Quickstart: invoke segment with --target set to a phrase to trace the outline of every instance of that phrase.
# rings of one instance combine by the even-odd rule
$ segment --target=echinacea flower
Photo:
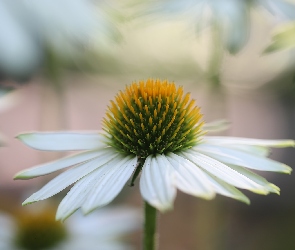
[[[64,223],[56,222],[53,210],[47,208],[40,211],[23,211],[19,214],[15,216],[9,215],[4,213],[0,213],[0,221],[1,225],[0,232],[0,250],[31,250],[35,249],[62,250],[79,250],[83,249],[92,250],[96,249],[113,250],[128,250],[133,249],[131,245],[127,244],[123,241],[123,237],[139,228],[141,219],[137,210],[131,207],[119,206],[120,207],[106,208],[98,211],[94,213],[86,218],[80,214],[76,214]]]
[[[291,173],[291,168],[283,164],[267,158],[269,147],[285,147],[294,146],[294,140],[265,140],[229,137],[205,136],[205,127],[200,109],[190,97],[189,93],[184,95],[182,87],[176,88],[175,84],[167,81],[153,80],[149,79],[126,87],[125,91],[118,94],[108,108],[103,124],[103,132],[87,133],[62,132],[21,134],[17,137],[30,147],[40,150],[58,151],[71,150],[83,150],[85,151],[53,162],[44,164],[22,171],[16,175],[14,179],[28,179],[44,175],[72,166],[74,166],[56,177],[22,203],[27,204],[46,199],[56,194],[74,183],[74,185],[59,205],[56,218],[63,220],[80,208],[86,214],[111,202],[118,194],[132,175],[131,186],[141,171],[140,188],[142,198],[152,206],[162,211],[172,209],[177,189],[189,194],[206,199],[213,199],[217,193],[248,203],[249,199],[237,188],[246,189],[259,194],[279,193],[279,188],[265,179],[250,170],[269,171],[287,173]]]

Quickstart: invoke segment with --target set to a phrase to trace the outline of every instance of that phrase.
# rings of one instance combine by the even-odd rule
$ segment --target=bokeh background
[[[22,211],[21,202],[53,177],[47,176],[27,181],[14,181],[13,176],[20,170],[65,156],[57,153],[39,152],[28,148],[14,137],[21,132],[63,130],[101,130],[101,122],[109,102],[120,89],[133,82],[150,78],[166,79],[184,87],[201,107],[206,123],[225,118],[230,124],[229,129],[218,134],[233,136],[267,139],[295,139],[295,10],[294,1],[269,0],[265,1],[228,0],[178,1],[82,1],[28,1],[22,4],[6,0],[0,3],[0,74],[1,78],[0,121],[1,143],[0,152],[0,210],[13,216]],[[220,196],[212,201],[205,201],[178,192],[173,211],[159,215],[159,249],[180,250],[260,250],[295,249],[295,176],[270,173],[262,173],[266,178],[281,188],[281,195],[258,196],[247,192],[252,202],[249,206]],[[138,186],[133,187],[127,186],[112,205],[124,205],[141,210],[142,202]],[[295,167],[294,149],[276,149],[271,152],[271,158]],[[140,249],[141,231],[137,230],[127,237],[127,241],[136,249]],[[47,200],[55,209],[67,190]],[[32,210],[49,203],[39,202],[25,207]],[[137,215],[134,219],[141,223]]]

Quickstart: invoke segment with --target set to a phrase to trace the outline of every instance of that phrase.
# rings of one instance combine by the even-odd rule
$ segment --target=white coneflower
[[[22,211],[13,216],[0,212],[0,220],[1,224],[0,233],[0,250],[36,250],[40,249],[57,250],[79,250],[83,249],[92,250],[96,249],[113,250],[130,250],[134,248],[123,241],[123,237],[139,228],[141,219],[137,210],[131,207],[123,206],[119,206],[115,208],[107,208],[97,211],[86,218],[80,214],[76,214],[63,224],[54,220],[54,210],[51,208],[41,209],[41,211]]]
[[[106,10],[108,6],[102,1],[98,1],[78,0],[74,1],[66,0],[41,0],[43,1],[35,0],[20,1],[14,0],[2,0],[0,3],[0,14],[1,18],[0,27],[1,32],[0,37],[1,42],[0,47],[0,69],[1,75],[18,79],[26,79],[39,70],[44,61],[50,60],[48,53],[52,53],[62,61],[80,60],[82,51],[98,48],[101,44],[103,46],[118,35],[118,31],[112,23],[110,15]],[[93,44],[98,44],[95,48]]]
[[[145,82],[133,83],[117,95],[108,108],[103,124],[103,131],[92,133],[57,132],[47,133],[29,133],[18,135],[19,139],[32,148],[51,151],[80,150],[86,151],[56,161],[44,164],[22,171],[16,175],[14,179],[28,179],[48,174],[67,167],[74,166],[60,174],[27,199],[23,204],[28,204],[51,197],[71,185],[75,183],[60,204],[57,213],[57,219],[63,220],[80,208],[86,214],[111,202],[118,194],[133,174],[131,185],[141,171],[140,184],[140,189],[143,199],[162,212],[172,208],[176,194],[177,189],[189,194],[206,199],[213,199],[216,193],[249,203],[249,199],[237,188],[246,189],[259,194],[279,193],[279,188],[262,177],[251,171],[250,169],[275,172],[290,173],[291,168],[281,163],[266,158],[269,147],[285,147],[294,146],[294,140],[264,140],[228,137],[205,136],[204,124],[199,107],[195,105],[195,101],[190,99],[190,94],[184,94],[182,87],[177,88],[174,83],[150,79]]]

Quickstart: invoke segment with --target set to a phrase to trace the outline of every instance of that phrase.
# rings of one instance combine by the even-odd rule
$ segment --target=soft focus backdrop
[[[117,92],[131,82],[151,78],[167,79],[180,85],[196,99],[207,122],[225,118],[231,125],[222,135],[267,139],[295,139],[295,53],[294,24],[295,12],[294,1],[237,1],[223,0],[183,1],[147,1],[77,1],[76,5],[70,1],[43,1],[45,8],[35,1],[28,1],[22,7],[13,1],[3,1],[0,5],[0,24],[0,47],[1,94],[0,99],[0,145],[5,144],[0,149],[0,210],[13,216],[22,209],[21,204],[25,198],[49,180],[46,176],[28,181],[14,181],[13,176],[20,170],[61,157],[57,153],[40,152],[30,149],[14,138],[18,133],[30,131],[74,130],[101,130],[101,122],[109,102]],[[205,250],[260,250],[295,249],[293,237],[295,233],[295,176],[265,174],[268,180],[281,187],[281,196],[273,194],[264,197],[247,193],[251,200],[250,206],[218,196],[214,201],[204,201],[178,192],[174,211],[159,215],[159,249],[182,250],[200,249]],[[126,205],[141,209],[142,203],[137,185],[125,188],[112,205]],[[295,168],[294,149],[272,150],[271,157]],[[138,230],[127,239],[136,249],[140,249],[141,236]],[[50,199],[56,208],[60,199],[58,195]],[[25,208],[42,206],[41,201]]]

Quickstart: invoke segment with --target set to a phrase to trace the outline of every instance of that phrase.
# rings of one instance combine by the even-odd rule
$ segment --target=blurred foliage
[[[252,17],[254,10],[266,21],[276,23],[278,27],[271,44],[265,49],[264,53],[279,52],[285,49],[290,49],[290,57],[294,57],[291,50],[295,44],[295,1],[273,0],[157,0],[141,1],[136,0],[122,1],[83,1],[91,4],[87,7],[73,10],[73,1],[63,1],[63,5],[56,1],[25,1],[35,6],[33,9],[16,0],[2,0],[0,4],[0,38],[1,42],[0,76],[1,80],[10,79],[25,81],[39,74],[46,78],[59,89],[63,75],[74,73],[90,74],[117,77],[116,81],[121,84],[120,77],[125,76],[142,79],[150,76],[173,80],[180,78],[194,84],[211,83],[214,92],[210,96],[212,103],[218,99],[213,94],[218,92],[225,96],[227,92],[222,90],[227,79],[223,78],[225,59],[250,52],[247,48],[253,31],[257,24]],[[291,249],[295,248],[292,236],[294,232],[293,206],[283,217],[279,214],[264,217],[256,213],[245,217],[239,210],[233,217],[242,232],[239,236],[235,230],[230,236],[237,243],[233,249]],[[269,81],[262,82],[262,89],[266,95],[270,92],[285,102],[287,114],[291,119],[294,115],[295,87],[295,70],[293,65]],[[94,25],[89,36],[83,31],[83,20],[93,16]],[[238,79],[234,79],[236,86],[248,85],[240,78],[249,71],[243,69]],[[5,85],[0,92],[0,96],[9,92],[14,85]],[[286,134],[294,135],[294,123],[288,121],[290,127]],[[211,243],[217,250],[224,238]],[[240,67],[256,67],[257,62],[253,59],[249,64]],[[218,211],[219,219],[228,222],[224,216],[228,214]],[[218,106],[226,105],[226,96],[218,102]],[[277,205],[284,211],[288,208],[281,203]],[[252,47],[254,53],[262,53],[259,49]],[[247,230],[242,230],[243,223],[248,224]],[[257,76],[253,82],[263,81]],[[199,224],[200,230],[204,230],[203,224]],[[264,58],[272,55],[263,53]],[[212,241],[211,234],[206,236]],[[49,11],[59,9],[57,13]],[[273,70],[269,66],[268,73]],[[208,223],[207,219],[203,219],[204,223]],[[31,229],[39,230],[36,226]],[[221,116],[227,115],[224,111]],[[240,244],[240,238],[244,241]]]
[[[281,25],[274,36],[272,38],[272,42],[264,51],[264,53],[269,53],[278,51],[283,49],[287,49],[294,48],[295,46],[295,22],[291,22],[284,25]]]

